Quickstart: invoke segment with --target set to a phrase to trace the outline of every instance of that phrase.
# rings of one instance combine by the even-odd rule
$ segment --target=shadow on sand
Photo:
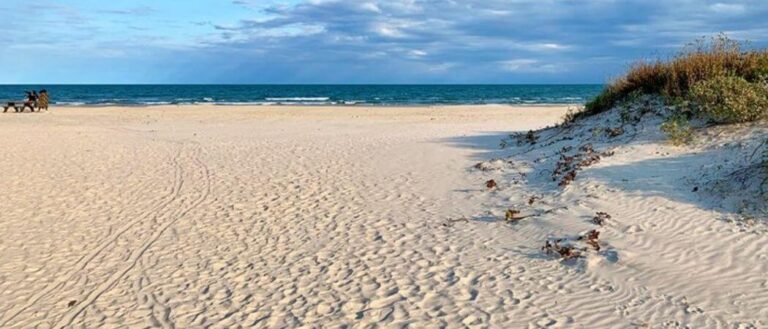
[[[704,177],[722,177],[729,173],[728,166],[731,172],[740,168],[724,161],[723,150],[711,149],[703,151],[688,153],[674,156],[646,159],[628,163],[610,165],[602,164],[587,168],[579,173],[577,180],[588,178],[600,183],[607,187],[639,197],[659,197],[695,206],[701,209],[725,212],[734,212],[716,199],[721,198],[711,191],[711,186],[702,186],[709,181]],[[479,134],[445,139],[440,142],[456,147],[470,149],[475,151],[471,157],[473,161],[485,161],[499,158],[515,161],[525,161],[531,165],[532,155],[518,155],[527,149],[523,147],[514,146],[504,149],[500,149],[500,142],[514,132],[504,132],[492,131]],[[533,173],[526,180],[520,181],[527,191],[545,194],[559,191],[557,183],[552,181],[550,175],[558,158],[550,157],[545,160],[535,164]],[[621,146],[629,146],[657,142],[645,138],[633,140]],[[507,172],[498,172],[500,179],[507,180],[514,176]],[[549,153],[556,152],[558,148],[552,147]],[[734,186],[735,190],[738,194],[738,186]],[[533,151],[541,154],[540,150]],[[718,163],[724,164],[721,168]]]

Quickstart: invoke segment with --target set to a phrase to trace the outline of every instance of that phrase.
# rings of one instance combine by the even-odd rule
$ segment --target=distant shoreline
[[[24,97],[25,92],[31,89],[47,89],[53,106],[137,106],[160,105],[192,105],[205,104],[235,106],[362,106],[389,107],[406,106],[411,107],[436,106],[503,105],[523,106],[543,104],[568,105],[583,105],[604,90],[601,85],[328,85],[143,85],[107,85],[91,86],[87,85],[45,86],[0,85],[0,100],[16,100]]]
[[[460,108],[475,107],[479,108],[488,107],[523,107],[527,108],[534,107],[548,108],[557,107],[569,107],[574,106],[579,107],[584,106],[584,103],[542,103],[520,104],[251,104],[247,103],[239,104],[234,104],[197,103],[199,104],[52,104],[51,106],[55,108],[151,108],[172,107],[176,108],[183,107],[219,107],[224,108],[229,107],[246,108],[289,108],[293,107],[322,108]]]

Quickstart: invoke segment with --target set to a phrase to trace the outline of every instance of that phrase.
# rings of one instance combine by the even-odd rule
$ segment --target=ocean
[[[243,104],[264,105],[443,105],[490,104],[582,104],[599,93],[603,86],[599,85],[0,85],[0,101],[21,100],[26,90],[48,89],[52,105],[144,105],[199,104],[238,105]]]

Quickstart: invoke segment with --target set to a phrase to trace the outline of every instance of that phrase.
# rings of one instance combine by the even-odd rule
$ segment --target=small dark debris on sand
[[[518,216],[520,213],[520,211],[515,209],[507,209],[506,213],[505,214],[505,221],[508,222],[514,222],[524,218]]]
[[[491,179],[492,180],[488,180],[485,184],[488,190],[489,189],[493,189],[498,187],[498,185],[495,180]]]
[[[592,222],[595,224],[600,226],[604,226],[612,217],[611,215],[605,212],[597,212],[595,217],[593,217]]]

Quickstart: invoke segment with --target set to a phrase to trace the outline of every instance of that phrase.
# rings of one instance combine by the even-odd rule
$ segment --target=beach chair
[[[3,106],[3,113],[5,113],[10,109],[12,108],[16,111],[14,112],[19,112],[23,110],[24,106],[23,103],[19,104],[16,102],[10,101],[5,103],[7,104]]]
[[[22,112],[27,108],[29,108],[31,112],[35,112],[35,104],[31,102],[27,101],[22,101],[18,102],[12,101],[8,101],[3,107],[3,113],[6,113],[9,109],[13,108],[16,112]]]

